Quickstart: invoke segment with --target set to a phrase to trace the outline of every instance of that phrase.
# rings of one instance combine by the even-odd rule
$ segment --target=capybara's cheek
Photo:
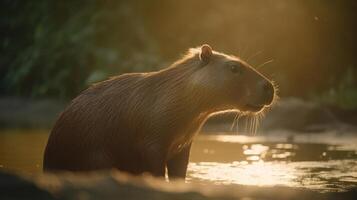
[[[224,99],[223,101],[228,105],[235,109],[242,110],[247,103],[248,102],[250,101],[250,92],[248,88],[242,87],[237,87],[235,88],[225,92],[223,95],[224,98],[221,97],[221,102],[223,98]]]

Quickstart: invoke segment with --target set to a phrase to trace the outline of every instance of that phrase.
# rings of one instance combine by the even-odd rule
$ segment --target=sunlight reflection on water
[[[188,181],[195,182],[210,181],[219,184],[237,184],[263,186],[271,186],[282,185],[292,187],[301,187],[325,191],[342,191],[357,186],[357,162],[352,160],[345,160],[343,161],[313,162],[293,162],[289,163],[283,162],[267,162],[261,161],[249,163],[244,161],[240,162],[224,163],[205,162],[195,163],[190,163],[189,170],[189,177]]]
[[[262,161],[250,163],[243,161],[242,162],[224,163],[205,162],[195,163],[191,163],[189,167],[190,169],[190,176],[191,180],[193,179],[208,180],[218,183],[227,184],[233,184],[256,185],[260,186],[271,185],[282,185],[297,186],[292,184],[296,178],[296,173],[294,168],[287,167],[281,164],[267,163]]]
[[[287,143],[283,137],[273,139],[266,137],[228,136],[219,135],[221,136],[207,136],[197,139],[193,146],[190,165],[188,171],[188,181],[204,183],[208,181],[217,184],[237,184],[263,186],[273,186],[280,185],[292,187],[299,187],[313,189],[321,191],[342,191],[351,188],[357,187],[357,145],[355,136],[349,139],[343,138],[330,138],[333,144],[318,143],[318,140],[313,140],[300,136],[300,142],[296,142]],[[201,148],[206,149],[201,152]]]

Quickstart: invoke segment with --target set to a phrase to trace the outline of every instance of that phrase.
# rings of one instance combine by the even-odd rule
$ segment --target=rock
[[[287,129],[296,131],[307,132],[320,132],[341,127],[344,125],[326,108],[319,105],[315,103],[307,102],[300,99],[294,98],[289,98],[281,101],[277,103],[277,105],[272,108],[270,112],[267,113],[261,125],[263,129]]]
[[[45,190],[40,188],[33,182],[16,175],[3,172],[0,171],[0,199],[5,200],[50,200],[55,199],[52,194]]]

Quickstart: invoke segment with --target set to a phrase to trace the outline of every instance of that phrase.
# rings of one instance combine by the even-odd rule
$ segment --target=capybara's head
[[[198,70],[193,73],[191,77],[191,83],[195,88],[210,94],[208,100],[218,106],[217,110],[237,109],[244,112],[258,112],[272,104],[275,94],[274,86],[271,81],[261,74],[247,63],[237,57],[228,55],[211,50],[213,49],[208,45],[204,45],[196,49],[193,49],[198,56],[200,65]]]

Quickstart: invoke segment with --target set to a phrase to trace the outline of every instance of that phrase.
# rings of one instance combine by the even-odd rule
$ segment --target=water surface
[[[278,133],[251,136],[229,135],[201,135],[196,138],[192,147],[187,180],[191,182],[221,184],[236,184],[260,186],[271,186],[280,185],[298,188],[306,188],[319,191],[344,191],[357,187],[357,134],[326,133],[322,134],[295,134],[282,132]],[[42,158],[49,131],[45,130],[30,130],[20,131],[12,130],[0,132],[0,169],[19,172],[27,174],[40,173],[42,169]]]
[[[212,136],[202,136],[197,138],[192,150],[191,159],[188,172],[188,180],[192,182],[212,182],[216,184],[237,184],[261,186],[276,186],[276,185],[311,189],[321,191],[346,191],[357,186],[357,137],[352,134],[344,134],[326,133],[324,134],[271,134],[263,136],[253,136],[255,137],[226,135]]]

